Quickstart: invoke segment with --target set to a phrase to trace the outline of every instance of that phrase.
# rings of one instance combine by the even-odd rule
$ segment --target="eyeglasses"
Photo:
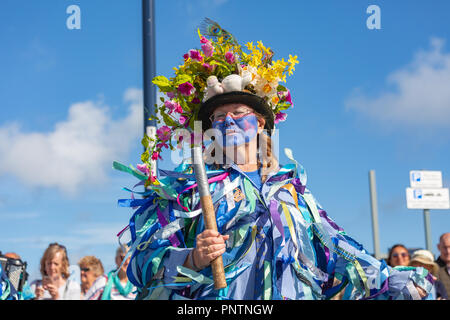
[[[400,256],[402,256],[404,258],[409,256],[409,254],[404,252],[402,253],[396,253],[392,254],[392,257],[396,258]]]
[[[238,119],[243,117],[249,114],[254,113],[252,110],[246,109],[240,109],[233,112],[218,112],[210,116],[209,119],[211,122],[211,123],[219,121],[220,122],[225,120],[229,113],[233,119]]]
[[[90,268],[80,268],[80,271],[86,272],[90,271]]]

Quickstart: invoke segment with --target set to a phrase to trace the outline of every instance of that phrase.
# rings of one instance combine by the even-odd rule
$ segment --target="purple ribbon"
[[[270,203],[270,211],[272,219],[272,220],[279,231],[282,237],[282,245],[284,245],[285,241],[284,233],[284,229],[282,224],[280,215],[278,211],[278,206],[276,201],[275,200],[271,200]]]
[[[362,298],[362,300],[368,300],[373,299],[387,291],[388,291],[389,288],[388,283],[388,279],[386,279],[383,284],[381,289],[376,293],[368,297]]]
[[[340,231],[344,231],[344,229],[343,229],[336,224],[327,216],[326,211],[319,209],[318,208],[319,214],[322,218],[323,218],[336,230]]]
[[[306,186],[304,186],[301,182],[299,178],[295,178],[291,180],[291,183],[294,187],[296,191],[303,195],[305,190]]]

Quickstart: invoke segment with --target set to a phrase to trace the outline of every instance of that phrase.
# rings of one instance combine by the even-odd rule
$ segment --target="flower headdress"
[[[193,133],[194,121],[199,119],[199,112],[203,103],[215,95],[233,90],[249,92],[263,99],[273,113],[275,123],[285,120],[287,116],[284,111],[293,106],[290,93],[281,83],[286,81],[286,76],[292,74],[298,61],[296,56],[289,55],[288,62],[283,59],[273,61],[274,52],[260,41],[255,45],[251,42],[245,44],[246,53],[232,35],[212,20],[206,19],[202,31],[198,30],[200,41],[200,49],[190,49],[183,57],[183,63],[174,69],[175,73],[173,77],[156,76],[152,81],[164,95],[160,99],[161,103],[156,107],[157,123],[161,125],[156,132],[156,137],[145,136],[142,141],[145,150],[141,157],[143,164],[137,167],[142,171],[149,175],[149,184],[156,181],[150,170],[151,160],[162,159],[160,154],[164,148],[174,149],[172,142],[172,135],[176,129],[186,129]],[[236,89],[234,76],[240,78],[241,87]]]

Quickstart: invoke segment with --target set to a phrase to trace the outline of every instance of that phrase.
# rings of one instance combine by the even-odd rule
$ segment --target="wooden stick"
[[[205,166],[203,159],[202,148],[201,146],[194,146],[192,149],[192,159],[199,192],[203,218],[205,225],[205,229],[209,229],[218,231],[215,212],[209,188]],[[214,283],[214,287],[216,290],[228,287],[227,286],[224,269],[222,255],[211,261],[211,265]]]

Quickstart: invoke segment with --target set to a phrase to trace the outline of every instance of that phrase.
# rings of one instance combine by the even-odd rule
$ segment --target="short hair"
[[[67,279],[68,278],[70,274],[69,269],[69,261],[67,253],[66,247],[55,242],[56,243],[51,243],[44,252],[44,253],[40,261],[40,272],[42,276],[43,277],[48,275],[45,269],[45,265],[46,261],[53,259],[58,252],[61,253],[62,260],[61,269],[61,273],[63,277],[63,278]]]
[[[85,266],[91,268],[95,276],[98,277],[104,274],[104,269],[101,260],[97,258],[94,256],[86,256],[82,258],[81,258],[78,264],[81,268],[81,266]]]

